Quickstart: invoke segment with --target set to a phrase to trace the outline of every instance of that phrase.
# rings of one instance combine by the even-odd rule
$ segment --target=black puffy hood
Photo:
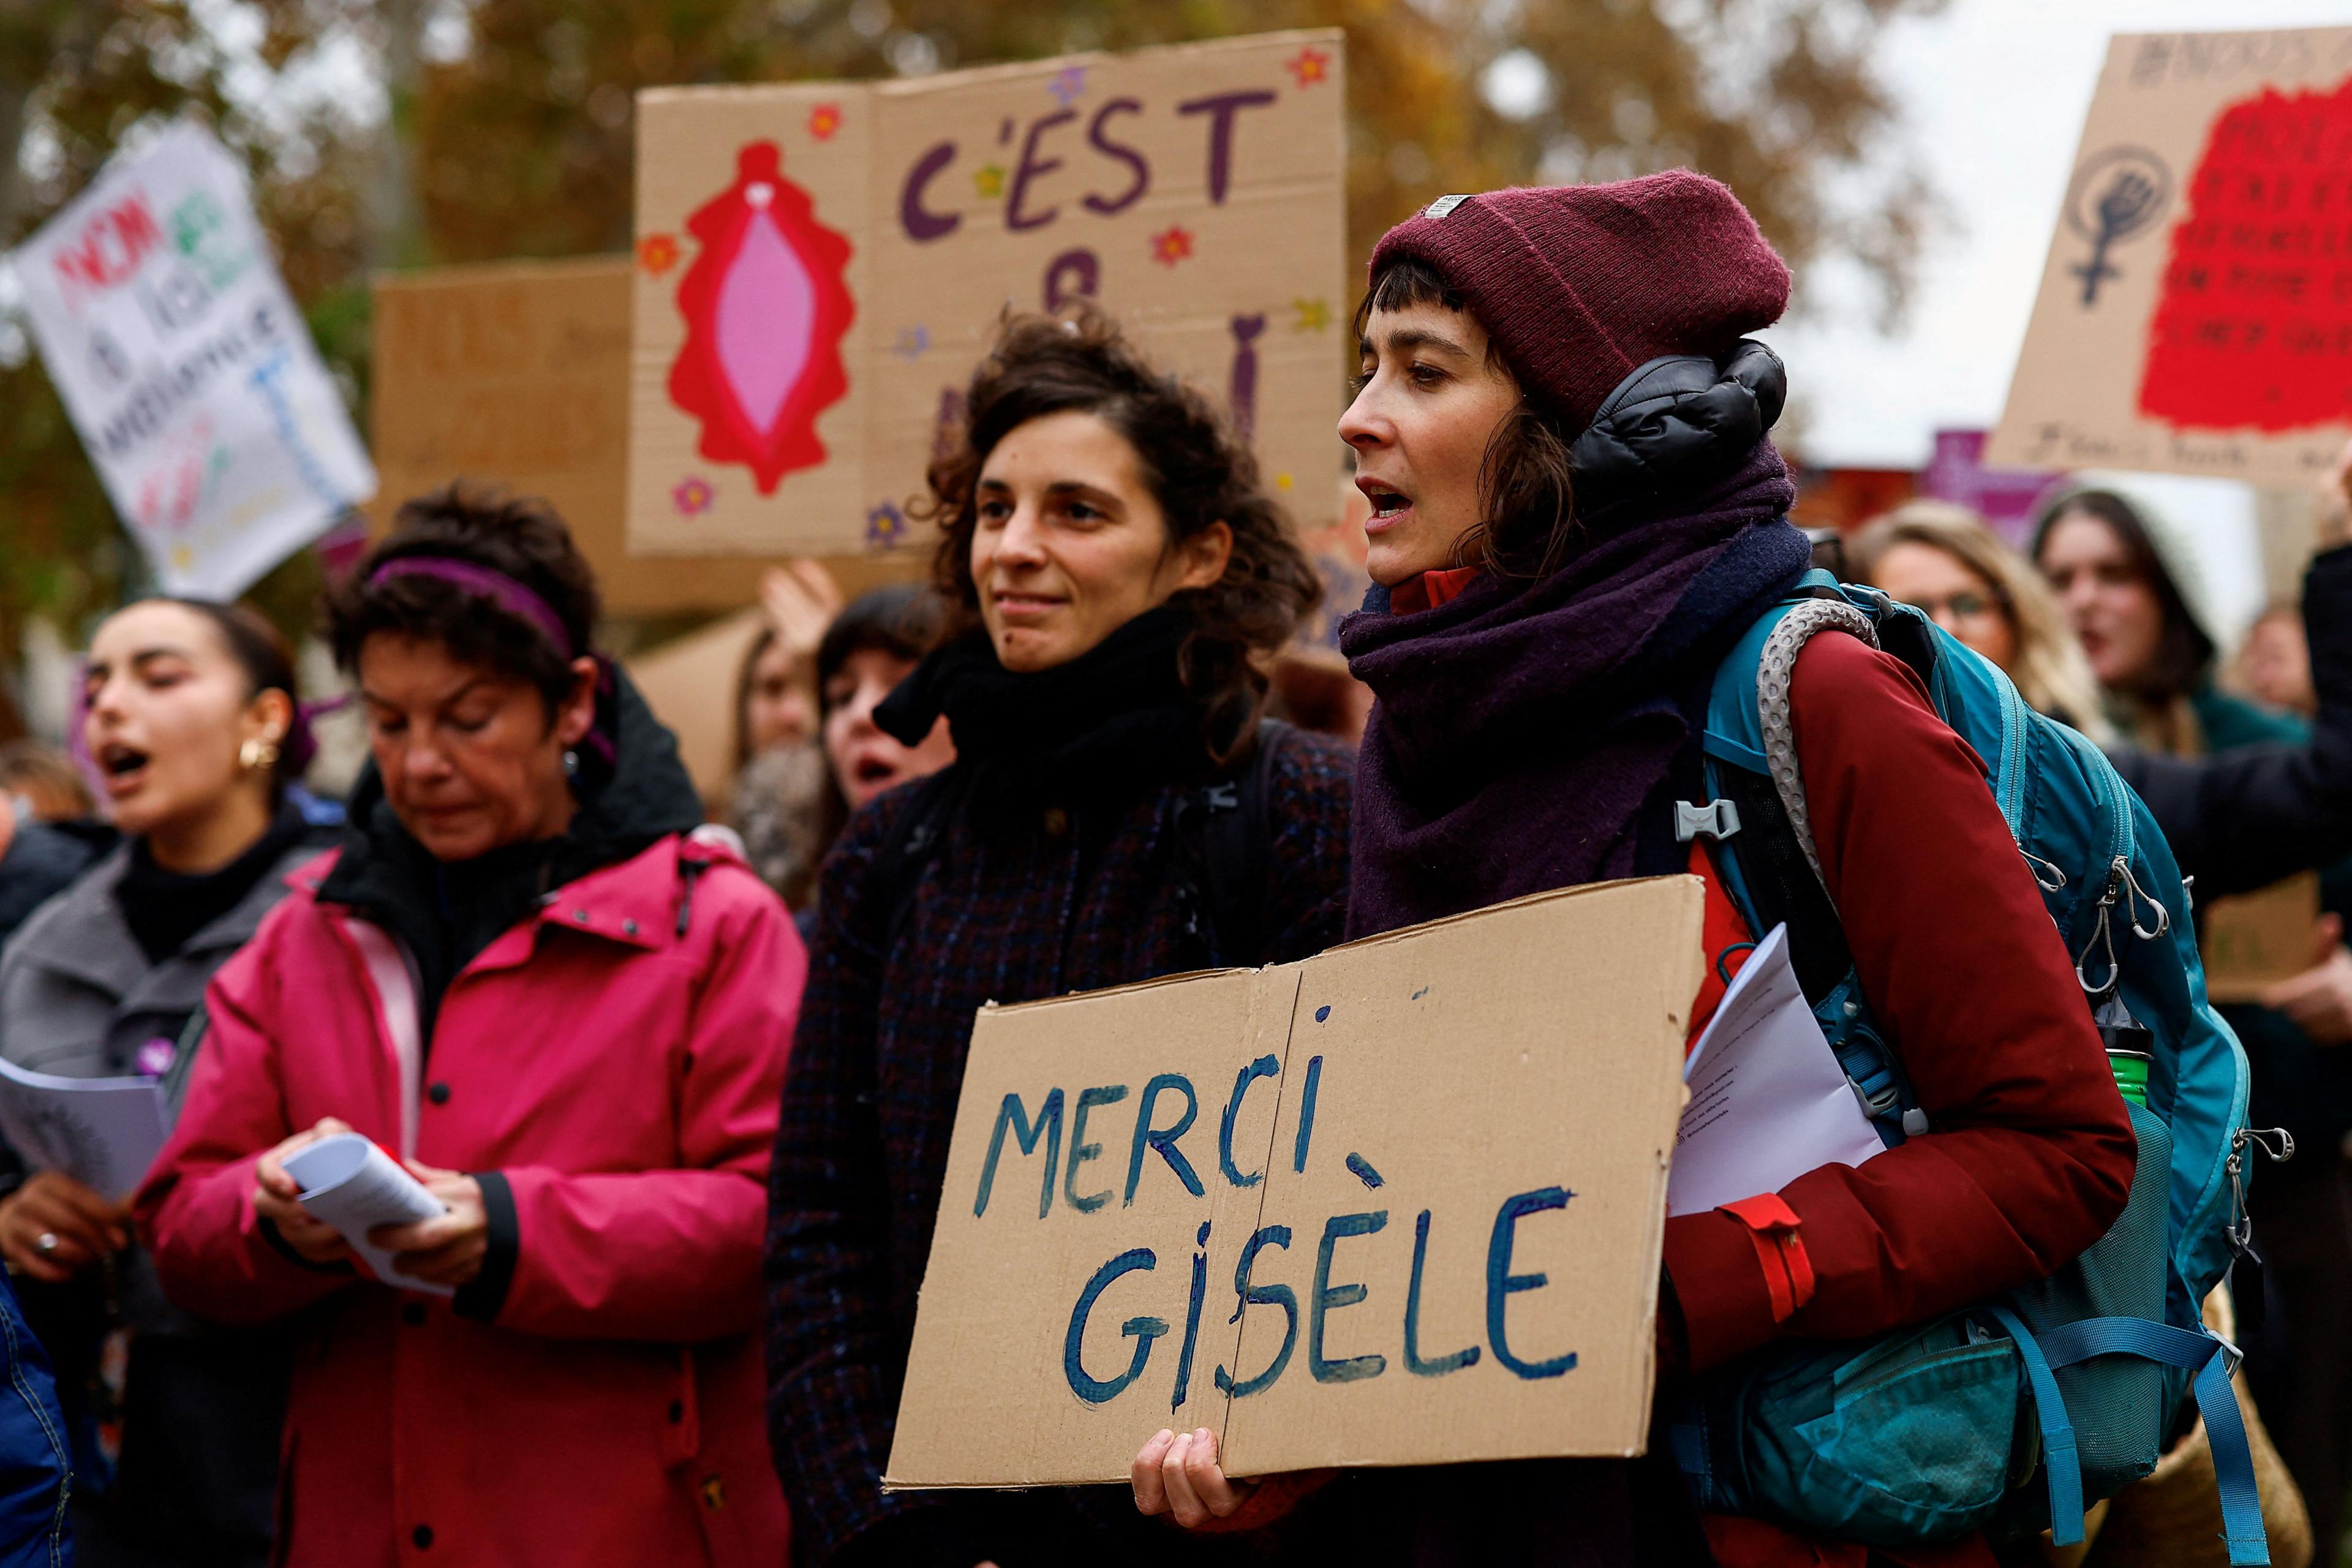
[[[1786,402],[1787,374],[1780,357],[1761,342],[1743,338],[1720,360],[1704,355],[1664,355],[1643,363],[1616,386],[1570,447],[1579,511],[1585,515],[1618,503],[1696,489],[1738,470],[1780,416]]]

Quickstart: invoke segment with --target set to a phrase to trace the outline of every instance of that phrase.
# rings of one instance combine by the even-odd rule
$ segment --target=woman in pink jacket
[[[280,1321],[299,1344],[283,1449],[279,1552],[289,1564],[776,1564],[784,1560],[787,1520],[763,1439],[758,1323],[765,1172],[806,960],[783,909],[733,853],[694,835],[702,813],[668,735],[618,672],[588,651],[596,590],[562,523],[536,504],[488,502],[454,490],[403,507],[394,531],[330,598],[330,633],[368,709],[373,755],[342,848],[295,873],[292,892],[216,979],[182,1120],[135,1204],[166,1289],[185,1309],[226,1322]],[[300,1204],[282,1162],[301,1145],[347,1126],[401,1156],[447,1212],[370,1237],[429,1290],[389,1287]]]

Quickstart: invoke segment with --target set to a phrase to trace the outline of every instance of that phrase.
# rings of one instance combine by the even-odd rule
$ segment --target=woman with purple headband
[[[329,595],[328,634],[368,713],[371,751],[340,850],[314,868],[208,995],[214,1025],[191,1076],[185,1113],[135,1203],[165,1289],[187,1309],[272,1326],[298,1348],[284,1440],[278,1562],[299,1567],[425,1560],[513,1568],[652,1563],[772,1568],[785,1559],[787,1519],[761,1430],[759,1270],[769,1149],[806,962],[787,914],[729,842],[712,840],[672,738],[622,675],[591,647],[596,585],[565,527],[545,506],[451,490],[408,503],[369,560]],[[352,1131],[398,1157],[444,1213],[370,1234],[394,1262],[392,1283],[304,1206],[285,1162],[314,1141]]]
[[[275,630],[248,610],[198,601],[153,598],[120,610],[99,627],[85,661],[82,739],[122,842],[28,919],[0,956],[0,1055],[17,1067],[74,1078],[153,1077],[176,1100],[192,1041],[203,1032],[205,985],[287,894],[287,878],[324,846],[289,792],[310,757],[289,650]],[[268,1560],[289,1351],[282,1334],[215,1328],[173,1308],[158,1288],[151,1258],[131,1242],[125,1192],[95,1192],[67,1170],[26,1170],[14,1151],[0,1150],[0,1258],[15,1277],[28,1318],[58,1366],[60,1394],[76,1448],[72,1510],[83,1563],[260,1564]],[[102,1375],[107,1341],[128,1338],[128,1377]],[[120,1465],[99,1446],[98,1432],[121,1420]]]

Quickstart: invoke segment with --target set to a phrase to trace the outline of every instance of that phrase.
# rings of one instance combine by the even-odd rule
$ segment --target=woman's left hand
[[[1257,1489],[1255,1481],[1226,1478],[1220,1466],[1216,1435],[1205,1427],[1183,1434],[1163,1429],[1145,1444],[1131,1466],[1131,1487],[1138,1510],[1148,1516],[1169,1515],[1182,1528],[1196,1529],[1213,1520],[1227,1518],[1239,1510]]]
[[[479,1274],[487,1247],[487,1216],[478,1183],[470,1175],[427,1166],[412,1159],[404,1162],[407,1168],[430,1193],[446,1205],[447,1212],[430,1219],[404,1226],[378,1227],[369,1234],[372,1244],[395,1253],[394,1263],[403,1273],[425,1282],[456,1288],[467,1285]]]

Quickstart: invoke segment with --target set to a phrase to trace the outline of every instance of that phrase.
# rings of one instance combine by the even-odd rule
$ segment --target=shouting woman
[[[1349,933],[1368,935],[1540,890],[1630,876],[1693,871],[1706,882],[1709,960],[1751,939],[1702,837],[1679,839],[1673,805],[1700,798],[1698,744],[1710,681],[1734,644],[1807,570],[1808,542],[1785,518],[1795,490],[1767,434],[1786,392],[1779,360],[1743,335],[1774,321],[1788,300],[1789,272],[1729,190],[1706,177],[1676,171],[1620,184],[1451,196],[1391,231],[1375,251],[1360,326],[1363,384],[1339,426],[1374,511],[1366,525],[1375,594],[1340,635],[1351,668],[1377,695],[1357,778]],[[1861,1340],[2048,1276],[2099,1237],[2122,1210],[2134,1165],[2133,1132],[2067,955],[1969,747],[1938,718],[1909,668],[1850,636],[1825,632],[1805,644],[1790,678],[1796,744],[1824,879],[1863,985],[1934,1129],[1857,1168],[1826,1164],[1759,1201],[1666,1221],[1659,1328],[1663,1383],[1727,1365],[1787,1336]],[[1343,1481],[1391,1521],[1385,1560],[1414,1563],[1696,1563],[1861,1565],[1861,1544],[1805,1539],[1756,1518],[1696,1517],[1662,1439],[1644,1459],[1465,1466]],[[1138,1504],[1193,1527],[1265,1508],[1260,1489],[1223,1476],[1210,1433],[1157,1436],[1134,1465]],[[1937,1548],[1938,1563],[1991,1563],[1979,1540]],[[1779,1228],[1763,1247],[1746,1215],[1769,1213]]]

